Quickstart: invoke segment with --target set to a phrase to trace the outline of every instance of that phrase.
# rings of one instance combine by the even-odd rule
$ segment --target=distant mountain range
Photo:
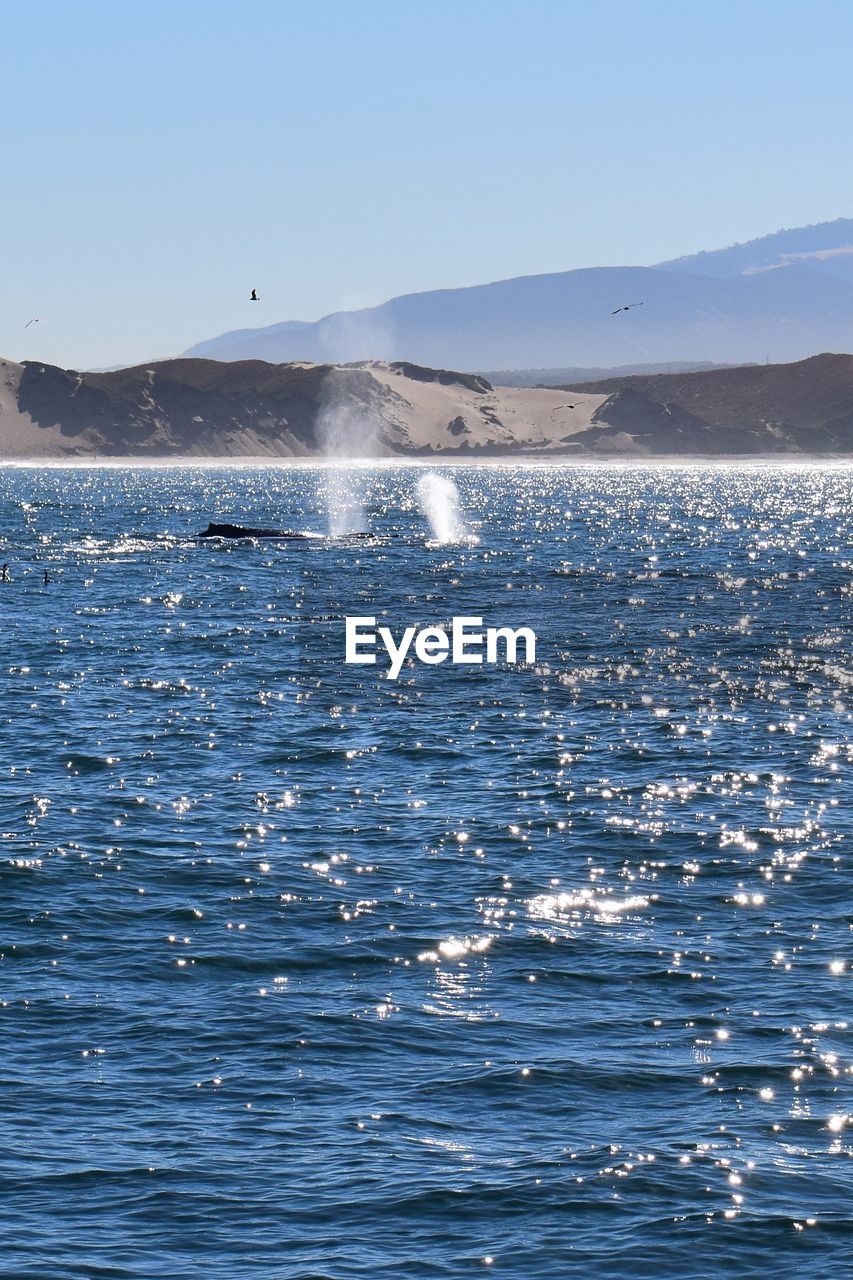
[[[583,382],[636,375],[682,373],[732,367],[731,365],[706,362],[671,362],[646,364],[640,363],[608,368],[571,367],[500,370],[482,370],[477,372],[491,383],[498,386],[547,387],[573,385]]]
[[[604,379],[566,388],[494,387],[480,376],[398,362],[360,362],[342,365],[280,364],[180,359],[111,372],[82,373],[33,362],[22,364],[0,361],[0,459],[63,457],[405,457],[486,459],[493,456],[594,459],[615,458],[853,457],[853,355],[821,355],[798,363]]]
[[[468,288],[438,290],[401,296],[373,308],[333,314],[315,322],[287,321],[262,328],[236,330],[191,347],[185,354],[226,361],[261,359],[272,362],[307,360],[324,363],[372,359],[412,361],[423,365],[476,370],[607,368],[665,363],[720,364],[794,360],[827,350],[853,350],[853,218],[778,232],[744,244],[664,262],[652,267],[604,267],[517,278]],[[611,313],[624,303],[644,304],[615,315]]]

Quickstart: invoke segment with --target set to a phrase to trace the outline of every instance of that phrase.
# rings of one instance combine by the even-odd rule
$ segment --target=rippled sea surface
[[[191,535],[216,517],[323,532],[325,475],[310,467],[0,470],[0,554],[12,580],[0,584],[0,1267],[3,1277],[264,1280],[465,1278],[846,1276],[853,1254],[851,831],[853,754],[850,735],[853,469],[574,467],[451,468],[474,540],[435,545],[416,501],[419,468],[378,468],[338,478],[332,493],[361,492],[373,537],[284,543],[199,543]],[[382,667],[343,665],[343,615],[377,615],[394,629],[466,615],[537,630],[537,662],[526,667],[406,666],[395,683]]]

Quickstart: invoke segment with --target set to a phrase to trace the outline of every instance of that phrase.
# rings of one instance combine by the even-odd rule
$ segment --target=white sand
[[[548,389],[503,387],[483,394],[460,385],[417,381],[381,362],[368,366],[374,377],[395,392],[401,403],[388,411],[390,443],[417,449],[428,448],[438,453],[463,447],[517,450],[521,448],[561,450],[564,439],[586,429],[594,413],[607,397]],[[457,434],[450,430],[450,423],[461,418],[466,429]]]
[[[489,453],[502,452],[561,453],[566,439],[587,428],[606,396],[571,393],[552,389],[498,388],[485,394],[454,383],[426,382],[411,378],[382,362],[366,362],[364,366],[381,385],[391,390],[375,428],[381,456],[394,457],[414,449],[452,456],[458,448],[468,446],[475,455],[483,448]],[[19,364],[0,359],[0,460],[78,459],[92,461],[98,446],[87,431],[76,435],[63,434],[57,425],[41,427],[17,408],[17,390],[23,370]],[[306,455],[306,447],[287,430],[270,438],[256,418],[241,431],[212,429],[197,446],[182,456],[198,458],[294,458]],[[152,406],[149,454],[169,455],[169,424],[158,417],[156,406]]]

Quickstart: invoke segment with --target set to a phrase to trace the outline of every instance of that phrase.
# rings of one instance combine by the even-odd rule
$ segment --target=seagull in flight
[[[644,303],[642,302],[631,304],[626,304],[618,308],[611,312],[612,315],[618,314],[623,311],[627,311],[635,307],[644,305]]]
[[[25,324],[24,329],[28,328],[31,324],[36,323],[40,323],[39,318],[33,318]]]
[[[253,288],[251,292],[250,299],[252,301],[259,301],[260,299],[257,293],[256,289]]]

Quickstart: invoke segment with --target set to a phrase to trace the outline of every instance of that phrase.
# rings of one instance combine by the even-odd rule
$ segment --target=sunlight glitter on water
[[[738,1258],[743,1275],[763,1276],[774,1253],[816,1276],[844,1271],[851,1191],[849,836],[853,473],[840,468],[592,468],[448,468],[478,542],[430,546],[416,494],[420,470],[382,466],[359,475],[370,540],[209,546],[192,538],[212,518],[322,531],[326,518],[318,468],[0,470],[4,647],[0,712],[0,1007],[5,1033],[5,1261],[22,1274],[39,1248],[60,1275],[78,1264],[49,1225],[71,1210],[112,1265],[133,1274],[139,1260],[114,1248],[127,1223],[152,1245],[152,1277],[186,1273],[185,1235],[215,1221],[223,1252],[208,1280],[256,1280],[257,1274],[418,1277],[414,1256],[460,1280],[490,1257],[496,1271],[542,1280],[559,1275],[694,1274],[696,1257]],[[404,669],[395,685],[340,662],[340,621],[347,611],[416,622],[472,613],[538,630],[536,669]],[[251,1264],[239,1261],[249,1220],[269,1223]]]

